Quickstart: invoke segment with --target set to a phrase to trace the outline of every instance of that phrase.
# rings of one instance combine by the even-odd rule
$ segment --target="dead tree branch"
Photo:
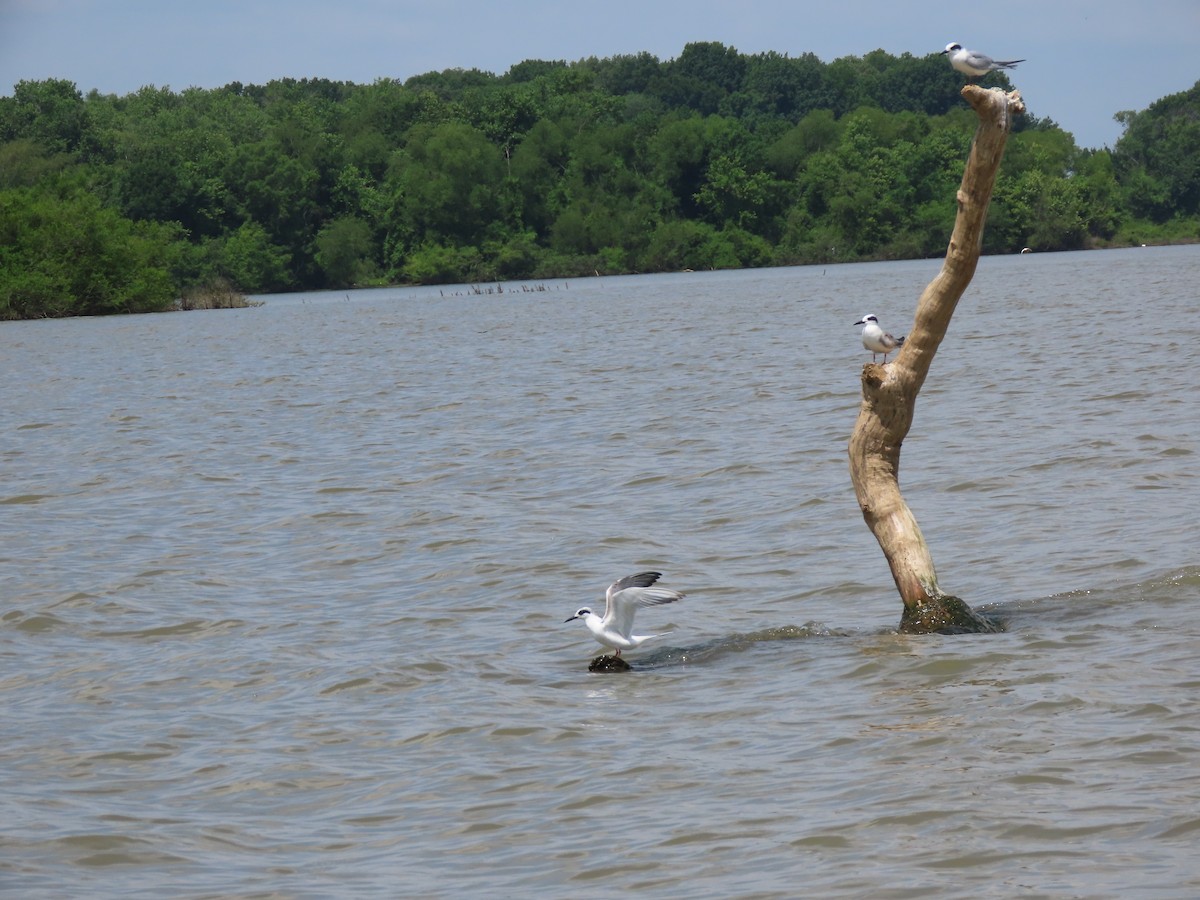
[[[979,123],[957,198],[957,217],[943,267],[919,298],[914,323],[898,356],[888,364],[866,363],[862,373],[862,405],[849,445],[850,471],[860,508],[887,559],[904,605],[900,629],[909,632],[997,630],[995,624],[974,612],[964,601],[941,592],[929,549],[913,515],[901,495],[898,480],[901,445],[912,424],[916,400],[958,302],[973,277],[979,258],[989,202],[1014,116],[1025,111],[1018,92],[1006,93],[967,85],[961,92],[977,113]]]

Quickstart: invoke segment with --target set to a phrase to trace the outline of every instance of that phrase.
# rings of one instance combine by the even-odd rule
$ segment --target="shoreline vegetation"
[[[245,308],[262,306],[264,301],[249,299],[227,282],[222,281],[203,286],[185,289],[175,303],[174,310],[181,311]]]
[[[525,60],[502,75],[460,68],[365,84],[308,79],[179,91],[151,86],[124,96],[84,93],[69,80],[21,81],[0,102],[0,319],[232,307],[256,294],[401,285],[553,285],[588,276],[940,257],[954,223],[956,183],[975,128],[961,93],[962,81],[939,54],[894,56],[879,50],[826,63],[812,55],[745,54],[717,42],[688,43],[677,58],[662,61],[649,53],[566,61]],[[1014,130],[992,198],[984,255],[1200,242],[1200,82],[1141,111],[1114,111],[1125,132],[1113,148],[1083,149],[1049,118],[1021,117]],[[982,85],[1010,90],[1009,76],[992,72]]]

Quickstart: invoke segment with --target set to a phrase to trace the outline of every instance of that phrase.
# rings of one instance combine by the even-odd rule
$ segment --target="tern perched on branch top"
[[[649,640],[669,633],[642,635],[632,634],[634,616],[638,608],[661,605],[677,601],[685,597],[682,592],[652,586],[662,575],[658,572],[643,572],[622,578],[611,585],[606,592],[606,607],[603,617],[597,615],[588,607],[581,607],[567,622],[581,618],[598,642],[615,650],[618,658],[623,650],[632,650]]]
[[[879,325],[877,317],[872,314],[868,314],[854,324],[864,326],[861,336],[864,348],[872,352],[874,363],[876,355],[881,352],[884,356],[884,363],[887,363],[887,355],[903,345],[905,340],[904,335],[898,338],[889,333],[884,332]]]
[[[963,48],[961,44],[951,42],[940,54],[948,54],[950,63],[953,68],[973,78],[980,77],[994,70],[1013,68],[1025,59],[1011,60],[1007,61],[995,60],[984,54]]]

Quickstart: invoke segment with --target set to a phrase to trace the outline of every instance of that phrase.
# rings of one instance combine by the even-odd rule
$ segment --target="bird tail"
[[[667,636],[674,633],[674,631],[665,632],[646,635],[632,635],[630,639],[639,645],[647,641]]]
[[[904,345],[907,336],[902,336],[896,339],[896,347],[900,347]]]
[[[997,65],[1004,68],[1014,68],[1017,64],[1026,61],[1023,59],[1017,59],[1019,60],[1003,61],[996,61]]]

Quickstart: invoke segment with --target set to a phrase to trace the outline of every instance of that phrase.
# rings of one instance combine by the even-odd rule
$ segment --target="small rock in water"
[[[623,672],[631,670],[631,666],[623,659],[614,655],[603,655],[595,658],[591,661],[588,667],[588,672]]]

